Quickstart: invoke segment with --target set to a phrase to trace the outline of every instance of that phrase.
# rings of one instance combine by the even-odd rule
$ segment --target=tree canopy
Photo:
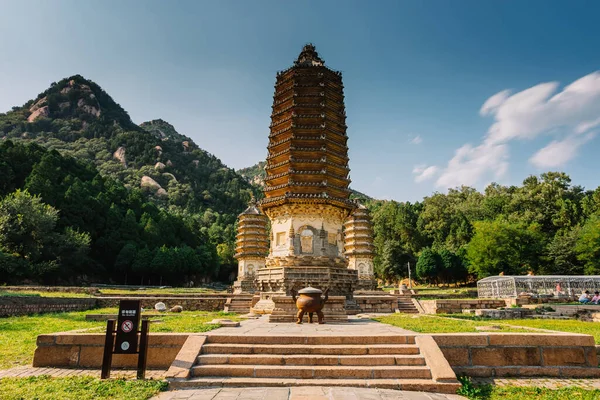
[[[368,206],[373,215],[376,252],[376,274],[385,281],[407,277],[406,263],[417,260],[416,275],[422,281],[436,283],[465,281],[468,273],[474,278],[500,274],[583,274],[600,273],[600,188],[586,191],[582,187],[572,184],[569,176],[561,172],[548,172],[537,176],[526,177],[521,186],[503,186],[492,182],[482,193],[470,187],[451,188],[447,193],[435,193],[421,202],[369,201]]]

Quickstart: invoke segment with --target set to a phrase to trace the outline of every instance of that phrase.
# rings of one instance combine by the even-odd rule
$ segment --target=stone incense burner
[[[324,315],[322,310],[328,298],[329,287],[325,292],[309,286],[296,292],[294,288],[291,291],[292,298],[298,309],[296,324],[301,324],[305,313],[309,313],[309,323],[313,323],[313,314],[317,313],[319,324],[323,324]],[[320,298],[322,294],[324,294],[324,298]],[[298,293],[299,297],[296,297]]]

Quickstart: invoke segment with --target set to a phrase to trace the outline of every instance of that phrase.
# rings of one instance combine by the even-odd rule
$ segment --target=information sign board
[[[136,354],[138,351],[137,347],[138,343],[138,331],[140,318],[141,308],[140,300],[122,300],[120,303],[119,312],[117,322],[116,342],[114,349],[114,354]]]

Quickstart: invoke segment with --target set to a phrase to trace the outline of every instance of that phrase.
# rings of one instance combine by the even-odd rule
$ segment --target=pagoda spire
[[[324,66],[325,63],[323,59],[320,58],[317,52],[315,46],[311,43],[307,43],[303,48],[297,59],[294,63],[295,66]]]

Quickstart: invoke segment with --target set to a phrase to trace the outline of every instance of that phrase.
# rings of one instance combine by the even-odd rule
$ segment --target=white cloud
[[[554,94],[559,86],[557,82],[542,83],[507,97],[506,91],[497,94],[488,99],[482,108],[482,112],[494,116],[495,121],[488,131],[488,138],[493,142],[500,143],[515,139],[528,139],[533,138],[541,134],[561,129],[572,131],[583,122],[597,119],[600,106],[600,72],[595,72],[577,80],[564,88],[561,92]]]
[[[488,115],[492,113],[500,107],[506,100],[510,96],[511,90],[504,90],[490,97],[483,105],[480,110],[480,115],[484,116]]]
[[[575,133],[581,134],[600,125],[600,118],[597,119],[592,121],[588,121],[580,123],[575,129]]]
[[[415,176],[414,180],[418,183],[428,180],[434,177],[434,176],[438,171],[438,166],[433,166],[419,165],[414,167],[412,172]]]
[[[449,161],[447,166],[442,172],[436,182],[436,186],[446,188],[464,185],[473,186],[485,179],[487,182],[491,179],[500,179],[505,176],[508,169],[508,146],[503,144],[495,144],[487,142],[475,147],[469,144],[464,145],[460,148],[456,150],[454,157]]]
[[[480,116],[493,116],[494,120],[478,146],[466,144],[456,150],[455,155],[441,171],[435,185],[446,188],[464,185],[477,186],[492,180],[498,180],[506,175],[509,165],[509,145],[510,141],[532,139],[544,134],[562,135],[563,139],[553,141],[535,153],[529,160],[537,168],[550,168],[559,167],[576,157],[579,148],[593,138],[596,134],[581,135],[600,125],[600,72],[597,71],[581,78],[566,86],[557,93],[559,86],[557,82],[542,83],[513,94],[508,90],[501,91],[485,101],[480,110]]]
[[[411,145],[412,144],[418,145],[421,144],[423,140],[421,136],[419,135],[415,135],[410,141]]]
[[[528,161],[538,168],[552,168],[561,167],[576,156],[579,148],[594,137],[596,133],[591,133],[584,136],[571,135],[562,140],[555,140],[535,153]]]

